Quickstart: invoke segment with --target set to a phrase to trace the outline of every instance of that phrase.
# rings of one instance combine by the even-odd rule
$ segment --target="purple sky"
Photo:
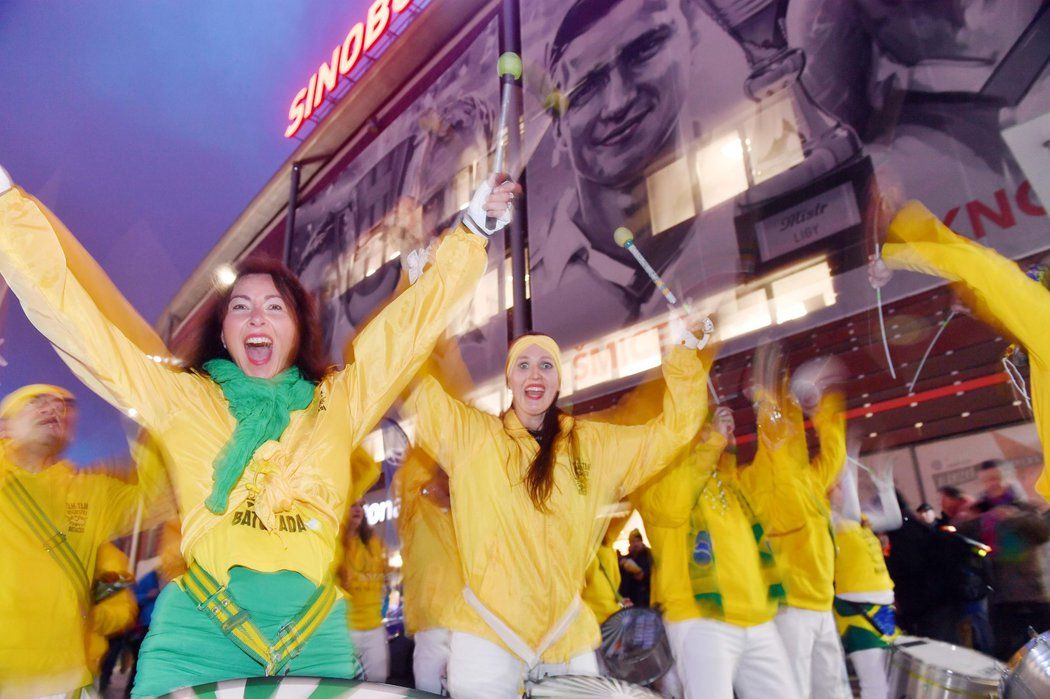
[[[138,309],[152,323],[189,274],[298,143],[283,138],[289,101],[355,22],[364,18],[371,0],[312,0],[305,2],[250,0],[94,0],[82,3],[65,0],[3,0],[0,11],[0,162],[18,183],[42,199],[63,220]],[[39,380],[66,385],[79,396],[82,412],[78,438],[69,456],[81,463],[124,452],[124,437],[115,412],[81,386],[32,327],[12,299],[3,314],[0,352],[10,364],[0,370],[0,394]]]

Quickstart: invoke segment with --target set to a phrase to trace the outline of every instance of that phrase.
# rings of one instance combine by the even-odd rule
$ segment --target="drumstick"
[[[687,301],[679,301],[662,278],[651,265],[634,243],[634,236],[628,228],[621,226],[614,231],[614,239],[618,245],[629,251],[640,266],[646,273],[660,291],[670,306],[683,308],[688,314],[692,314],[692,309]],[[699,342],[698,348],[701,349],[705,347],[714,331],[714,326],[710,318],[705,317],[701,323],[703,335]],[[720,398],[709,374],[707,380],[709,389],[716,404],[720,404]]]
[[[497,176],[503,173],[505,151],[504,147],[503,134],[507,126],[512,97],[512,91],[516,81],[520,79],[522,74],[522,61],[518,54],[511,52],[505,52],[499,58],[497,64],[497,72],[501,80],[501,103],[498,124],[495,137],[496,147],[493,171]],[[496,227],[496,218],[489,215],[486,219],[486,227],[492,229]]]
[[[893,379],[897,378],[895,369],[890,352],[883,313],[883,307],[881,291],[881,287],[875,289],[878,315],[883,346],[890,374]],[[875,245],[875,259],[881,259],[881,247],[877,242]]]
[[[913,393],[915,386],[928,359],[932,350],[948,325],[956,315],[956,311],[952,310],[942,323],[940,327],[932,339],[923,356],[917,368],[914,376],[908,388],[908,394]]]

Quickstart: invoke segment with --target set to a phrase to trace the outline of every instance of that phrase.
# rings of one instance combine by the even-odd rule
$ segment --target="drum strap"
[[[469,587],[464,587],[463,596],[467,602],[508,648],[524,662],[530,670],[540,663],[543,653],[547,650],[565,634],[581,608],[581,597],[576,595],[566,611],[556,624],[548,632],[541,641],[539,647],[534,650],[504,622],[486,607]]]
[[[220,628],[223,634],[254,660],[264,667],[266,676],[276,675],[293,658],[298,654],[305,643],[327,617],[336,600],[336,589],[331,579],[326,579],[317,589],[297,615],[281,627],[273,640],[269,642],[245,610],[240,607],[225,587],[221,585],[201,566],[195,561],[179,580],[180,585],[197,605],[197,609],[207,614]]]

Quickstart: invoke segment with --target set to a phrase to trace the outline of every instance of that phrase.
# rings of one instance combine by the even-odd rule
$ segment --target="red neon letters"
[[[291,138],[299,131],[303,124],[321,104],[326,96],[335,90],[341,78],[347,76],[355,67],[361,58],[385,33],[389,27],[393,16],[407,9],[414,0],[375,0],[369,8],[366,19],[353,25],[342,42],[332,50],[330,60],[321,64],[311,76],[306,87],[299,90],[292,101],[288,114],[290,122],[285,132],[286,137]]]

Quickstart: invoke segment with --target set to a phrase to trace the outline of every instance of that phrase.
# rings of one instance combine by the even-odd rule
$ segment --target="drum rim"
[[[995,677],[979,677],[957,670],[936,665],[905,652],[906,648],[903,643],[895,643],[891,646],[892,650],[890,661],[891,666],[896,668],[921,683],[945,691],[960,692],[958,688],[948,687],[919,673],[928,670],[935,670],[941,676],[948,680],[957,677],[981,686],[986,686],[992,691],[992,695],[984,694],[975,694],[969,692],[965,695],[975,697],[996,696],[1002,681],[1003,664],[992,656],[985,656],[999,668]],[[919,640],[926,642],[943,643],[951,647],[984,655],[970,648],[932,639],[913,637],[903,637],[912,640]],[[908,664],[900,660],[897,656],[903,656],[907,658]]]

